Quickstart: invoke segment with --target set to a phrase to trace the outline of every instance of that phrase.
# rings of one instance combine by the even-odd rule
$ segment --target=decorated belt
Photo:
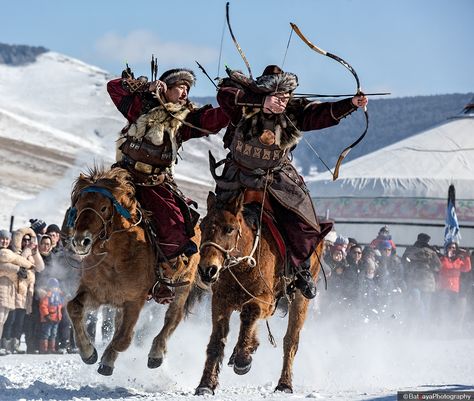
[[[153,174],[167,173],[168,172],[168,168],[167,167],[159,166],[153,166],[153,165],[138,161],[136,161],[124,154],[122,160],[127,166],[131,167],[135,170],[140,173],[152,175]]]

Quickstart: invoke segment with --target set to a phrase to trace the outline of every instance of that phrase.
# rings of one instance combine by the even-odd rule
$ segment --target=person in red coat
[[[465,250],[461,250],[456,242],[451,241],[445,244],[445,255],[440,257],[441,265],[441,269],[439,273],[438,284],[438,288],[440,292],[440,299],[442,303],[441,307],[443,308],[445,317],[449,316],[455,321],[459,315],[459,300],[460,280],[461,272],[469,272],[471,269],[471,263],[469,255]]]
[[[194,202],[184,196],[178,188],[173,176],[173,166],[177,161],[178,152],[184,141],[217,133],[229,124],[229,119],[220,107],[214,108],[209,105],[199,107],[188,100],[189,89],[195,84],[195,76],[193,71],[182,68],[165,71],[157,81],[150,82],[144,77],[134,78],[130,71],[125,70],[121,77],[107,83],[107,90],[116,107],[128,121],[118,142],[116,166],[127,169],[131,173],[136,189],[137,198],[144,209],[151,212],[161,256],[161,261],[173,266],[181,259],[198,252],[197,246],[191,239],[194,235],[194,228],[200,215],[188,206]],[[158,302],[167,303],[173,296],[171,288],[162,285],[159,290],[162,294],[153,298]]]

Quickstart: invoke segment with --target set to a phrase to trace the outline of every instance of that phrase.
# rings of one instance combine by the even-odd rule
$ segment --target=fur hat
[[[46,224],[43,220],[37,219],[30,219],[29,221],[32,229],[33,229],[37,234],[42,232],[42,230],[46,228],[47,225]]]
[[[54,224],[50,224],[47,228],[46,233],[48,234],[52,232],[61,233],[61,231],[58,225]]]
[[[7,230],[0,230],[0,238],[6,238],[11,239],[11,233]]]
[[[276,93],[286,93],[294,91],[298,85],[298,79],[296,75],[292,73],[288,72],[284,72],[281,68],[275,65],[268,65],[264,70],[261,76],[257,78],[255,82],[257,87],[261,89],[263,93],[275,94]]]
[[[189,69],[181,68],[176,68],[178,69],[173,69],[166,71],[160,76],[159,80],[164,82],[167,86],[169,88],[177,85],[184,84],[188,86],[188,89],[195,84],[196,77],[193,71]]]

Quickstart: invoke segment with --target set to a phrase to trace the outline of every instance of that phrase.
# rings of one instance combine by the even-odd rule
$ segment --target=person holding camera
[[[440,257],[441,265],[441,269],[439,273],[438,287],[440,292],[441,307],[443,308],[445,317],[449,316],[453,319],[453,323],[459,323],[458,318],[460,314],[460,304],[459,300],[460,280],[461,272],[465,273],[471,271],[471,263],[469,254],[466,250],[460,249],[458,243],[453,241],[448,241],[445,245],[445,254]]]
[[[35,232],[29,227],[20,229],[14,232],[12,236],[11,253],[7,253],[6,261],[17,265],[16,279],[13,286],[14,290],[14,299],[13,308],[10,312],[3,328],[3,334],[2,343],[6,345],[5,349],[13,353],[19,353],[20,338],[23,333],[23,326],[25,315],[32,313],[32,305],[34,293],[35,273],[40,272],[44,270],[44,263],[38,249]]]

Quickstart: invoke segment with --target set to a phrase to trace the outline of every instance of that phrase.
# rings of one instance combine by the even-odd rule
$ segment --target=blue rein
[[[119,203],[115,197],[114,197],[110,191],[104,188],[96,186],[90,186],[81,190],[80,194],[85,193],[98,193],[104,196],[112,201],[114,207],[118,213],[122,216],[127,219],[131,219],[131,214],[129,210]],[[67,227],[73,227],[77,216],[77,208],[71,207],[68,213],[67,220]]]

